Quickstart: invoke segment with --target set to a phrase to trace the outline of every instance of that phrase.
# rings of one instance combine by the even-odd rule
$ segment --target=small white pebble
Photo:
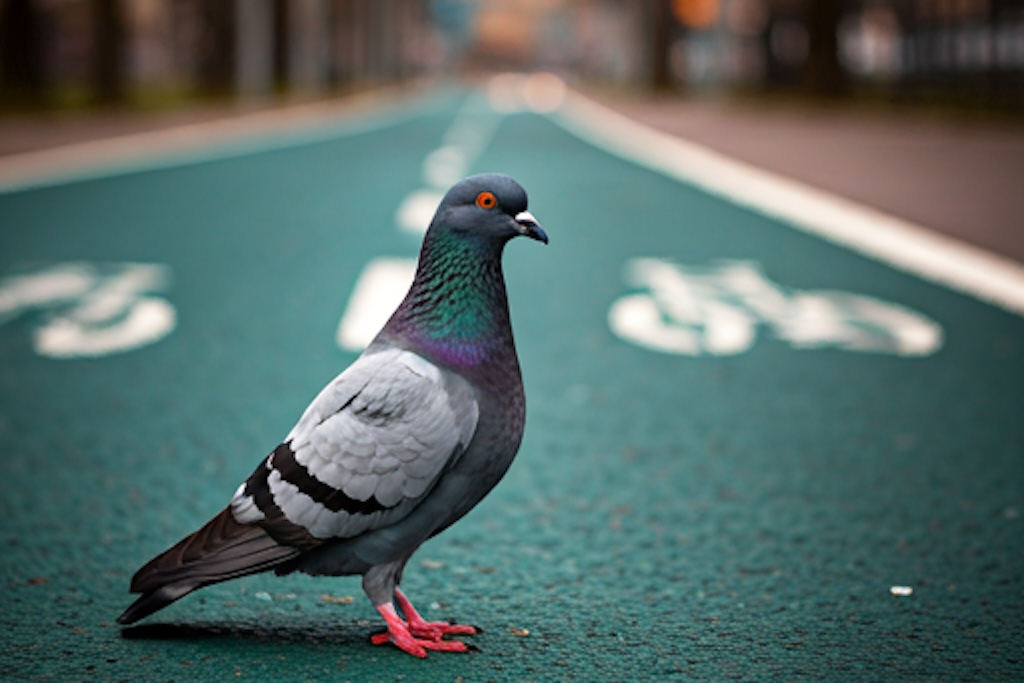
[[[895,596],[901,596],[899,597],[910,596],[913,592],[913,588],[909,586],[901,586],[898,585],[890,587],[890,593]]]
[[[257,600],[266,601],[272,601],[272,596],[268,592],[264,591],[260,591],[256,593],[255,592],[254,596]]]

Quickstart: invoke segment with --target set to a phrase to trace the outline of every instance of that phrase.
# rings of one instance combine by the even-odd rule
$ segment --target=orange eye
[[[495,208],[498,203],[494,194],[488,191],[484,191],[477,195],[475,202],[478,207],[488,210]]]

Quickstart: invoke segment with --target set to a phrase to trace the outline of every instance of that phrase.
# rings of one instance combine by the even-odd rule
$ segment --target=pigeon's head
[[[446,231],[482,241],[503,244],[513,237],[526,236],[548,244],[548,237],[536,220],[527,210],[527,196],[525,190],[511,177],[501,174],[481,174],[468,177],[455,184],[446,194],[440,204],[430,228],[431,231]]]

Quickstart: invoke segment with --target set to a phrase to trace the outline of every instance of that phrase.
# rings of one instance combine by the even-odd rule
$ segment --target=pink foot
[[[446,635],[474,635],[478,633],[478,629],[470,625],[453,624],[446,622],[434,622],[426,621],[417,611],[409,600],[400,589],[396,589],[395,596],[399,608],[405,616],[409,632],[416,636],[426,637],[435,640],[439,640]]]
[[[400,649],[414,656],[422,658],[427,656],[427,650],[455,652],[465,652],[469,650],[468,644],[458,641],[447,641],[442,639],[443,634],[437,628],[418,629],[414,632],[406,622],[398,615],[393,603],[389,602],[376,607],[387,624],[388,632],[374,635],[370,639],[375,646],[390,642]],[[420,624],[430,627],[429,623],[419,619]]]

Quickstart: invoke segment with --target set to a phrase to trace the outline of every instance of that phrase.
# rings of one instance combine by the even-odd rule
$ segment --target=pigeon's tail
[[[116,620],[122,624],[131,624],[164,607],[198,588],[229,579],[267,570],[298,555],[299,548],[279,544],[260,527],[237,523],[229,509],[225,509],[200,529],[150,561],[133,576],[130,592],[143,594]]]

